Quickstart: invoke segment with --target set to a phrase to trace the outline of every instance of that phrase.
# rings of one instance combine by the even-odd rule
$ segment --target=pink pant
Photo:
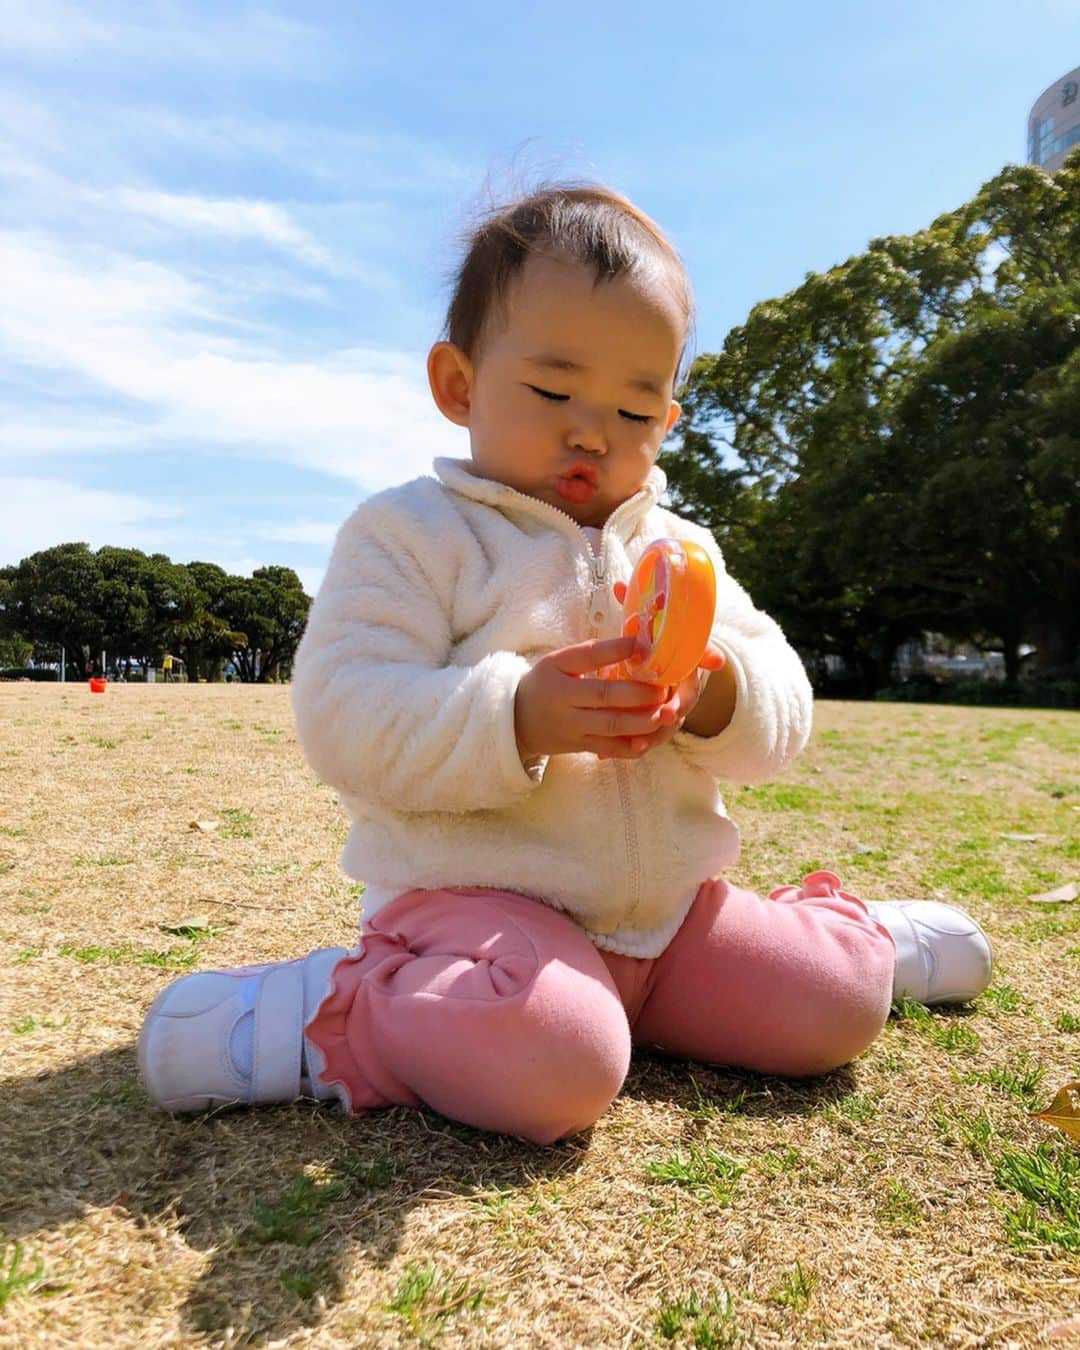
[[[853,1059],[876,1037],[889,1013],[894,967],[893,940],[830,873],[820,872],[764,898],[719,879],[704,882],[684,923],[662,955],[651,960],[599,952],[570,918],[531,899],[499,890],[463,888],[406,892],[378,911],[357,949],[334,966],[331,989],[305,1031],[325,1057],[324,1082],[341,1084],[353,1112],[393,1104],[426,1105],[467,1124],[547,1143],[592,1125],[621,1089],[634,1043],[701,1061],[790,1076],[816,1076]]]

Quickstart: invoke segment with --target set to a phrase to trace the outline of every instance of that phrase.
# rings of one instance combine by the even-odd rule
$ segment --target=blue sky
[[[442,421],[429,402],[423,360],[440,327],[459,235],[490,182],[497,194],[540,175],[598,178],[626,192],[663,225],[685,258],[697,293],[699,350],[713,349],[752,306],[857,251],[877,235],[915,230],[966,198],[1006,162],[1024,159],[1027,111],[1044,88],[1080,62],[1080,0],[885,0],[881,3],[697,0],[666,7],[636,3],[366,3],[255,4],[0,0],[0,566],[55,543],[76,539],[214,561],[237,573],[271,562],[294,566],[312,592],[321,577],[336,528],[363,495],[426,470],[435,454],[467,454],[464,432]]]

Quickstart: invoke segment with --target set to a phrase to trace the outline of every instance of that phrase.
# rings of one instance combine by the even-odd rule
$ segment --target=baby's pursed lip
[[[592,487],[596,488],[598,476],[595,467],[589,460],[575,460],[569,464],[559,477],[564,479],[579,478],[585,479]]]

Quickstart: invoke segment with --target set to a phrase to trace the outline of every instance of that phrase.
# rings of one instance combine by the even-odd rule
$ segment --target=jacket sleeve
[[[471,667],[451,664],[454,543],[446,538],[446,517],[428,522],[430,528],[380,496],[363,503],[340,530],[323,583],[313,604],[295,662],[292,696],[297,735],[310,765],[323,780],[350,798],[402,811],[466,811],[501,807],[536,788],[543,766],[526,772],[515,745],[514,704],[518,682],[530,667],[526,659],[510,651],[493,652]]]
[[[711,642],[724,653],[736,680],[736,706],[731,724],[714,737],[700,737],[686,731],[677,733],[672,742],[682,755],[716,777],[739,785],[764,781],[777,774],[803,749],[809,737],[812,720],[812,691],[802,663],[774,619],[756,608],[744,588],[728,574],[717,545],[709,531],[667,513],[671,536],[698,542],[706,548],[716,569],[717,599]]]

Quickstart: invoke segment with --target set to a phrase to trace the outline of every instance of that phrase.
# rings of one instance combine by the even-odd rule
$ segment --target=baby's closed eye
[[[540,396],[551,401],[565,402],[569,400],[570,395],[557,393],[531,385],[526,386],[531,389]],[[654,420],[650,415],[638,414],[619,408],[619,414],[628,420],[640,423],[648,423]]]

